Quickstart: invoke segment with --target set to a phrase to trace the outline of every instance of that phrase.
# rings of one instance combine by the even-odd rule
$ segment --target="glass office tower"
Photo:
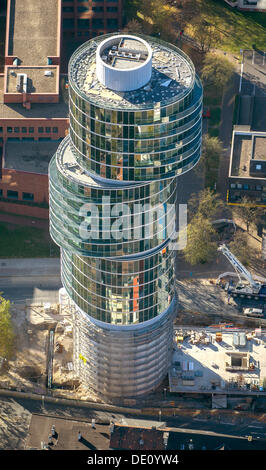
[[[50,164],[49,172],[50,196],[50,230],[52,238],[61,248],[61,271],[63,285],[75,305],[74,340],[74,368],[82,381],[106,398],[134,397],[153,391],[164,378],[170,364],[172,350],[173,320],[177,306],[177,295],[175,289],[174,261],[175,253],[171,250],[170,241],[175,231],[176,177],[195,166],[201,155],[202,88],[191,61],[183,52],[174,46],[150,37],[111,34],[88,41],[72,55],[69,66],[69,90],[70,132],[61,144]]]

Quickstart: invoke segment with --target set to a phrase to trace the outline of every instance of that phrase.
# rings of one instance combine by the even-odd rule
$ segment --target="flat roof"
[[[259,135],[254,131],[243,130],[243,134],[240,126],[235,130],[233,131],[233,135],[231,155],[231,161],[230,172],[229,176],[237,177],[248,178],[252,177],[250,173],[250,164],[254,161],[260,161],[258,160],[266,161],[266,132]],[[262,177],[259,174],[255,177]]]
[[[57,39],[59,34],[58,27],[58,12],[59,0],[32,0],[11,0],[10,10],[8,54],[18,57],[22,66],[38,66],[47,64],[47,56],[57,56]]]
[[[37,415],[33,414],[25,447],[26,450],[33,449],[41,450],[41,442],[48,444],[48,438],[51,434],[51,430],[53,425],[55,426],[56,436],[52,441],[51,450],[109,450],[109,424],[96,424],[96,429],[92,428],[91,423],[77,420],[72,420],[54,417],[48,417],[41,415]],[[80,432],[83,438],[81,442],[78,441],[78,433]]]
[[[266,350],[264,347],[266,344],[266,332],[262,329],[261,336],[252,334],[252,330],[232,330],[232,331],[207,328],[198,328],[184,327],[177,330],[177,337],[184,338],[176,344],[176,348],[172,358],[172,364],[169,374],[170,392],[179,392],[184,391],[188,392],[239,393],[246,394],[253,393],[253,387],[262,385],[265,378],[266,380]],[[244,359],[247,363],[247,367],[240,368],[239,366],[230,367],[232,355],[236,361]],[[203,334],[201,341],[194,345],[191,337],[195,334],[195,341],[199,339],[198,335]],[[216,342],[216,331],[222,333],[222,342]],[[239,335],[240,345],[235,346],[234,335]],[[204,342],[203,336],[209,340],[209,342]],[[254,363],[254,369],[248,366]],[[266,391],[260,392],[266,395]]]
[[[12,169],[20,171],[41,174],[47,175],[49,162],[56,151],[59,144],[59,141],[44,141],[24,142],[26,141],[18,142],[11,142],[7,141],[5,148],[5,155],[3,164],[3,168],[8,169]]]
[[[27,93],[57,93],[57,67],[45,66],[47,67],[14,67],[12,66],[7,68],[7,87],[6,92],[11,93],[17,93],[18,74],[25,74],[27,77]],[[45,71],[49,73],[49,76],[45,75]]]
[[[31,103],[31,108],[29,109],[24,108],[21,103],[4,103],[4,77],[2,74],[0,77],[0,120],[3,119],[38,118],[68,118],[69,114],[69,110],[68,105],[64,100],[61,91],[59,98],[59,103]],[[43,77],[49,79],[52,77]]]
[[[149,52],[147,46],[141,41],[137,37],[136,39],[127,37],[118,37],[116,43],[111,39],[110,44],[101,51],[101,59],[112,67],[120,69],[126,69],[135,68],[146,60]]]
[[[254,144],[253,159],[256,160],[266,160],[266,133],[265,136],[254,136]]]
[[[96,105],[113,108],[140,109],[153,109],[158,102],[161,106],[169,104],[178,100],[194,86],[195,78],[195,70],[192,61],[181,50],[174,46],[152,38],[139,36],[145,40],[152,49],[152,73],[150,81],[140,89],[124,92],[119,92],[108,89],[98,80],[96,72],[96,50],[100,43],[107,37],[112,37],[112,35],[106,35],[89,41],[82,45],[73,55],[70,61],[69,70],[69,79],[80,92],[87,96],[88,100],[96,103]]]

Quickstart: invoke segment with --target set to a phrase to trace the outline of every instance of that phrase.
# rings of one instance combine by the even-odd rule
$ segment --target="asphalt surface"
[[[22,303],[28,300],[35,302],[41,301],[46,302],[54,303],[58,302],[58,291],[62,286],[62,284],[59,276],[50,274],[49,276],[28,276],[26,277],[20,276],[0,277],[0,292],[2,292],[4,297],[15,303]]]
[[[190,416],[164,417],[162,412],[161,420],[167,427],[174,428],[179,428],[179,434],[185,443],[187,439],[196,437],[193,431],[198,431],[200,435],[197,438],[198,446],[203,446],[209,433],[216,433],[230,436],[226,438],[213,437],[212,449],[216,444],[218,445],[222,442],[226,442],[229,448],[246,449],[251,447],[247,440],[247,436],[252,436],[254,441],[254,449],[266,449],[266,423],[260,423],[254,415],[254,420],[247,420],[243,423],[238,417],[238,422],[232,423],[231,417],[221,415],[220,422],[211,418],[209,419],[194,418]],[[90,409],[82,407],[75,407],[49,403],[28,399],[13,399],[11,400],[15,402],[31,413],[43,414],[49,416],[55,416],[69,419],[82,420],[90,420],[93,418],[99,421],[109,423],[110,420],[119,421],[124,418],[126,420],[127,418],[139,420],[144,420],[148,422],[154,421],[158,422],[158,418],[151,418],[151,416],[126,414]],[[8,401],[8,398],[0,398],[0,409],[1,409],[1,400]],[[233,436],[243,438],[236,441]]]

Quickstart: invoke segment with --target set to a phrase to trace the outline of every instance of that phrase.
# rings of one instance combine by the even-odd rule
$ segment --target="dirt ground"
[[[11,402],[11,401],[1,397],[0,402],[0,450],[24,450],[29,427],[31,419],[31,413],[24,408],[15,401]]]

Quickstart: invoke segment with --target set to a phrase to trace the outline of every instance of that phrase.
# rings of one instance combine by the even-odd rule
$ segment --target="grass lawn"
[[[266,40],[266,17],[265,13],[257,12],[241,12],[234,8],[232,8],[222,0],[194,0],[201,5],[202,16],[211,23],[216,25],[217,30],[221,33],[221,44],[216,48],[226,51],[239,54],[240,49],[251,49],[254,43],[258,49],[265,50]]]
[[[217,126],[220,122],[221,116],[221,110],[220,106],[213,106],[209,109],[211,109],[211,116],[209,120],[209,125],[213,127],[213,126]]]
[[[217,29],[221,34],[221,44],[217,45],[217,48],[226,51],[236,54],[239,54],[240,49],[250,49],[254,43],[258,49],[265,50],[266,40],[266,17],[265,13],[257,12],[244,12],[231,7],[222,0],[194,0],[195,4],[198,3],[200,7],[202,17],[207,21],[215,25]],[[133,18],[140,20],[145,2],[145,0],[124,0],[124,7],[126,22]],[[187,25],[184,31],[190,34],[191,25]]]
[[[4,223],[0,223],[0,258],[6,258],[47,257],[53,256],[54,257],[59,257],[59,249],[52,241],[47,230],[31,227],[26,227]]]
[[[218,137],[219,135],[219,127],[212,127],[208,129],[208,134],[212,137]]]

